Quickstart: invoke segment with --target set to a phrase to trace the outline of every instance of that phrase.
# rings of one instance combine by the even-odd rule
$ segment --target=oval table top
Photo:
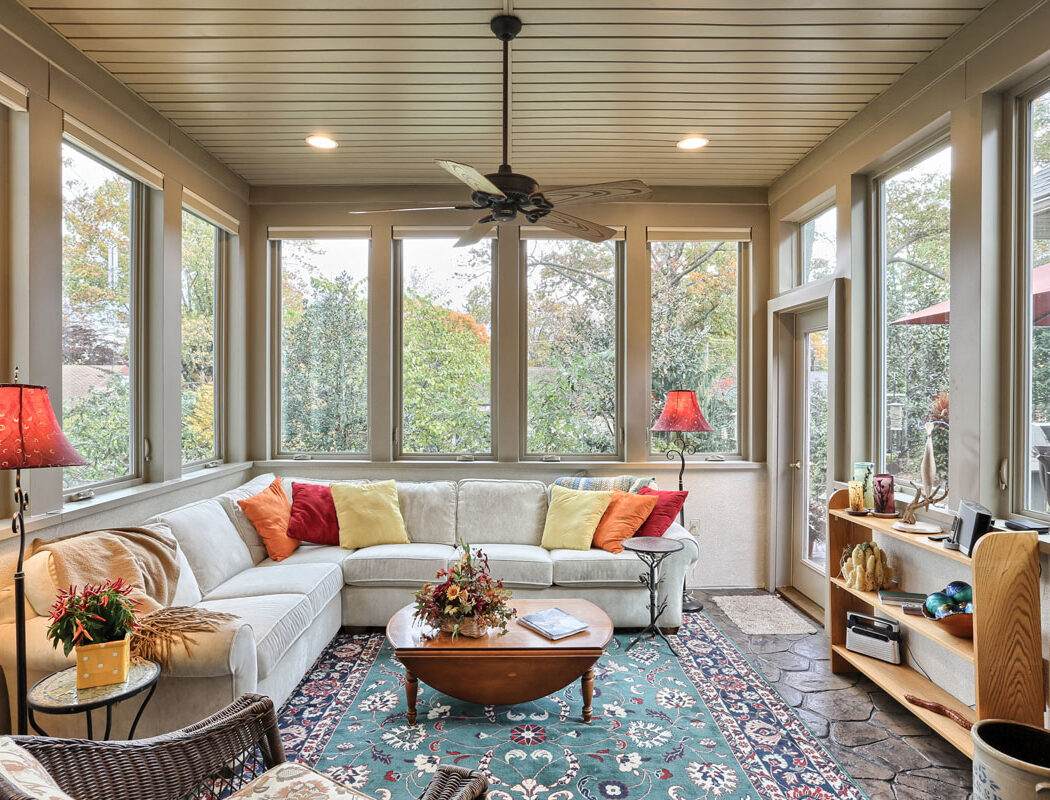
[[[156,683],[161,673],[161,666],[155,661],[133,658],[130,664],[127,681],[82,689],[76,688],[76,667],[70,667],[47,676],[36,683],[28,692],[27,701],[36,710],[53,714],[70,713],[79,713],[123,700],[138,694]]]
[[[485,637],[474,639],[460,634],[453,639],[450,634],[437,632],[431,627],[412,619],[414,605],[405,606],[393,615],[386,628],[387,640],[396,651],[426,650],[431,651],[485,651],[546,649],[589,650],[603,651],[613,636],[613,622],[605,611],[589,601],[577,598],[545,599],[513,599],[509,602],[519,617],[554,607],[573,615],[587,623],[589,627],[586,631],[554,641],[548,639],[512,619],[508,624],[508,633],[502,636],[490,631]]]

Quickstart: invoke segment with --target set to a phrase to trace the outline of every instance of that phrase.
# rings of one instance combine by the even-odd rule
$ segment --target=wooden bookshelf
[[[908,703],[904,698],[909,694],[942,704],[973,721],[990,718],[1008,719],[1041,727],[1045,705],[1041,655],[1038,536],[1032,532],[997,532],[984,535],[978,542],[971,557],[929,541],[929,536],[903,533],[892,528],[892,520],[847,514],[848,490],[838,490],[829,501],[827,561],[828,587],[828,614],[832,672],[861,672],[971,759],[973,748],[970,733],[949,719]],[[967,565],[974,594],[974,639],[954,637],[935,621],[905,614],[900,607],[879,603],[877,593],[850,589],[840,577],[839,558],[844,548],[885,535],[917,549]],[[922,636],[973,665],[976,709],[970,708],[906,664],[895,665],[845,650],[847,611],[879,615],[899,621],[906,636]],[[901,587],[913,591],[926,591],[931,587]],[[901,550],[895,560],[906,557]]]

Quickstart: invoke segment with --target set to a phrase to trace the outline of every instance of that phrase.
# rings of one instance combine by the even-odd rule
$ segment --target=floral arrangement
[[[118,577],[117,581],[107,580],[104,584],[86,585],[80,593],[74,586],[60,593],[50,612],[50,623],[47,629],[47,637],[56,649],[61,641],[66,656],[77,646],[123,640],[135,627],[135,607],[137,601],[129,597],[133,587]]]
[[[503,587],[503,581],[490,576],[487,556],[479,549],[472,550],[464,541],[460,543],[463,554],[455,564],[436,573],[436,584],[427,583],[416,592],[414,618],[435,627],[451,632],[453,637],[469,628],[483,632],[487,628],[499,629],[500,635],[507,633],[507,624],[515,615],[509,604],[511,592]]]

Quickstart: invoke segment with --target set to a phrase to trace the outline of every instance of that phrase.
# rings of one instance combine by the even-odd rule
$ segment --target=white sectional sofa
[[[545,550],[540,545],[548,499],[549,487],[538,481],[464,479],[460,481],[397,482],[399,502],[411,543],[351,550],[306,544],[280,563],[269,560],[261,540],[235,501],[260,493],[275,477],[266,473],[227,493],[155,515],[147,524],[170,528],[185,560],[175,602],[236,614],[238,621],[217,633],[200,635],[190,654],[177,651],[171,674],[163,676],[137,732],[140,737],[175,729],[205,717],[247,691],[269,695],[280,707],[340,628],[384,627],[391,614],[411,601],[412,592],[457,557],[455,543],[462,539],[485,550],[492,570],[519,597],[583,597],[606,609],[617,627],[638,627],[648,623],[648,594],[638,579],[643,566],[631,552]],[[668,604],[660,625],[673,629],[681,624],[681,598],[687,571],[700,555],[696,541],[685,529],[675,523],[664,536],[681,540],[685,548],[664,561],[662,595]],[[28,610],[29,684],[71,662],[45,640],[46,608]],[[6,615],[0,623],[0,660],[14,717],[13,625]],[[41,717],[41,724],[52,734],[84,735],[81,715],[75,718]],[[121,735],[139,705],[134,700],[116,708],[116,736]],[[309,479],[281,478],[291,498],[293,481],[320,483]]]

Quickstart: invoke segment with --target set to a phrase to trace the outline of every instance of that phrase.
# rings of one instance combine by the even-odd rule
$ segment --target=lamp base
[[[682,606],[682,611],[686,613],[695,613],[703,610],[704,606],[703,602],[694,598],[688,590],[683,593]]]

